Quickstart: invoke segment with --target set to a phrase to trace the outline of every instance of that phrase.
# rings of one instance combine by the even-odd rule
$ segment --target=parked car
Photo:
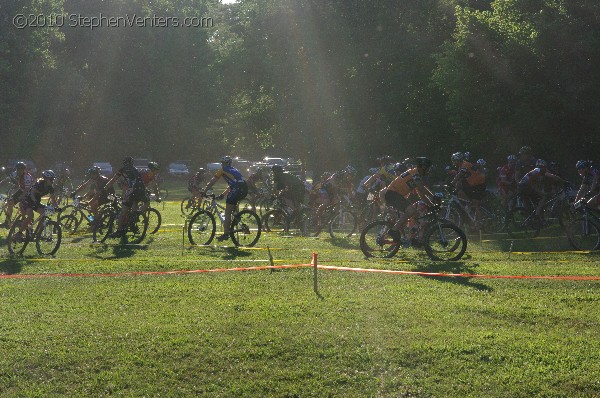
[[[150,164],[150,159],[144,158],[133,158],[133,164],[135,168],[139,170],[146,169],[147,169],[149,162]]]
[[[178,177],[184,177],[189,175],[189,169],[187,165],[182,163],[178,163],[174,162],[175,163],[170,163],[168,167],[168,172],[171,176]]]
[[[209,175],[214,174],[217,170],[221,169],[221,163],[207,163],[206,168],[206,173]]]
[[[93,165],[95,167],[99,167],[100,169],[101,174],[105,175],[107,176],[112,174],[113,173],[113,169],[111,164],[108,162],[94,162]]]
[[[274,157],[265,157],[263,160],[263,162],[268,164],[269,166],[278,165],[284,167],[288,165],[287,159]]]

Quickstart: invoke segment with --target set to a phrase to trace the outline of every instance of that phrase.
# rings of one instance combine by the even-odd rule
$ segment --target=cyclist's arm
[[[105,188],[107,188],[113,185],[117,180],[117,179],[121,177],[122,175],[122,174],[118,172],[114,174],[105,185]]]
[[[204,190],[205,191],[211,190],[209,189],[218,181],[219,177],[219,176],[216,175],[211,178],[211,179],[207,184]]]
[[[72,195],[75,196],[76,196],[76,194],[87,186],[91,183],[91,179],[89,179],[85,181],[73,191]]]
[[[424,184],[420,182],[416,182],[417,194],[421,200],[423,200],[428,206],[432,206],[434,205],[432,199],[434,196],[433,192]]]
[[[371,186],[371,185],[375,183],[379,177],[380,173],[378,172],[369,177],[364,183],[363,186],[367,188],[368,190]]]

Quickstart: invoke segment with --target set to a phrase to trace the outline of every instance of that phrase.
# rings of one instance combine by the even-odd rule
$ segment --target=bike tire
[[[289,232],[289,221],[288,216],[284,210],[278,209],[272,209],[265,213],[262,217],[262,224],[266,232]]]
[[[66,214],[64,215],[63,215],[58,218],[58,222],[60,223],[63,228],[62,228],[67,234],[72,235],[76,233],[78,229],[79,223],[78,219],[73,215],[71,214]]]
[[[361,231],[360,240],[360,249],[367,258],[391,258],[397,253],[400,247],[401,243],[395,240],[389,233],[393,226],[391,222],[383,220],[377,220],[370,223]]]
[[[532,221],[533,213],[522,207],[515,207],[509,211],[505,225],[509,236],[516,239],[527,239],[536,237],[539,233],[539,229],[532,225]]]
[[[467,239],[464,231],[454,224],[449,222],[437,221],[428,227],[423,236],[423,242],[427,254],[432,260],[439,261],[457,261],[461,259],[466,251],[467,247]]]
[[[295,216],[296,221],[295,222],[299,229],[302,236],[314,236],[316,232],[316,224],[314,220],[315,216],[315,211],[311,208],[304,208],[298,211],[300,212]]]
[[[341,209],[334,215],[329,224],[329,234],[332,239],[344,239],[349,238],[356,232],[358,223],[357,217],[355,213],[347,209]]]
[[[236,246],[248,247],[252,247],[257,243],[260,238],[262,229],[260,218],[253,210],[243,210],[233,215],[233,221],[231,225],[231,230],[230,235],[233,242]]]
[[[196,212],[197,208],[197,200],[193,200],[191,197],[187,197],[182,200],[180,204],[181,214],[185,216],[190,216],[192,215]]]
[[[77,219],[77,225],[76,229],[78,229],[82,222],[84,221],[85,215],[84,213],[80,211],[80,209],[72,205],[68,205],[63,207],[61,212],[60,213],[60,217],[66,216],[67,215],[71,215]]]
[[[54,255],[60,247],[62,238],[62,229],[60,223],[52,220],[46,220],[45,225],[39,225],[36,232],[35,237],[37,251],[41,255]]]
[[[134,244],[138,244],[142,242],[146,235],[148,228],[148,218],[146,215],[146,213],[138,210],[130,213],[129,216],[129,220],[126,231],[125,235],[127,243]]]
[[[92,230],[93,230],[93,241],[104,243],[113,232],[114,232],[115,228],[116,217],[113,210],[107,208],[100,212],[95,225]]]
[[[148,221],[148,233],[151,234],[155,234],[160,229],[162,222],[162,216],[160,212],[156,209],[154,208],[148,208],[146,212],[146,214]]]
[[[582,216],[574,218],[569,222],[564,224],[564,228],[569,242],[574,249],[585,251],[591,251],[600,249],[600,225],[589,218]]]
[[[166,200],[169,194],[169,193],[168,189],[164,188],[160,188],[159,191],[159,196],[161,200]]]
[[[209,245],[212,241],[216,232],[216,222],[213,214],[204,210],[199,210],[193,215],[188,224],[188,230],[187,230],[189,242],[193,245]]]
[[[7,239],[8,249],[10,255],[17,256],[21,256],[25,250],[28,244],[31,240],[31,238],[26,238],[27,235],[25,231],[21,231],[23,236],[20,240],[16,236],[19,225],[21,221],[20,217],[14,221],[10,227]]]

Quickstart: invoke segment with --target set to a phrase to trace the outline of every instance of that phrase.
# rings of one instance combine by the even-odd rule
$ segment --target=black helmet
[[[588,168],[591,166],[591,162],[588,160],[578,160],[575,166],[577,170]]]
[[[160,170],[160,168],[157,162],[149,162],[148,165],[148,169],[152,171],[156,171]]]
[[[224,164],[231,165],[233,159],[229,156],[226,155],[221,158],[221,163]]]
[[[282,173],[283,171],[283,167],[280,165],[275,165],[271,166],[272,173]]]
[[[123,165],[133,165],[133,158],[129,156],[128,156],[123,159]]]
[[[92,166],[94,167],[90,167],[86,172],[86,176],[90,177],[99,175],[100,173],[100,168],[96,166]]]
[[[17,170],[25,170],[27,166],[26,165],[25,163],[20,161],[16,163],[15,168]]]
[[[414,160],[417,167],[421,167],[427,169],[430,167],[431,167],[432,163],[430,159],[426,157],[416,157]]]
[[[205,169],[201,167],[197,170],[197,173],[205,173]]]

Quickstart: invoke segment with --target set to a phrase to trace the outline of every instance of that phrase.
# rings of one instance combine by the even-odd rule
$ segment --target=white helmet
[[[56,178],[56,174],[51,170],[46,170],[42,172],[42,176],[45,178],[49,178],[54,179]]]

